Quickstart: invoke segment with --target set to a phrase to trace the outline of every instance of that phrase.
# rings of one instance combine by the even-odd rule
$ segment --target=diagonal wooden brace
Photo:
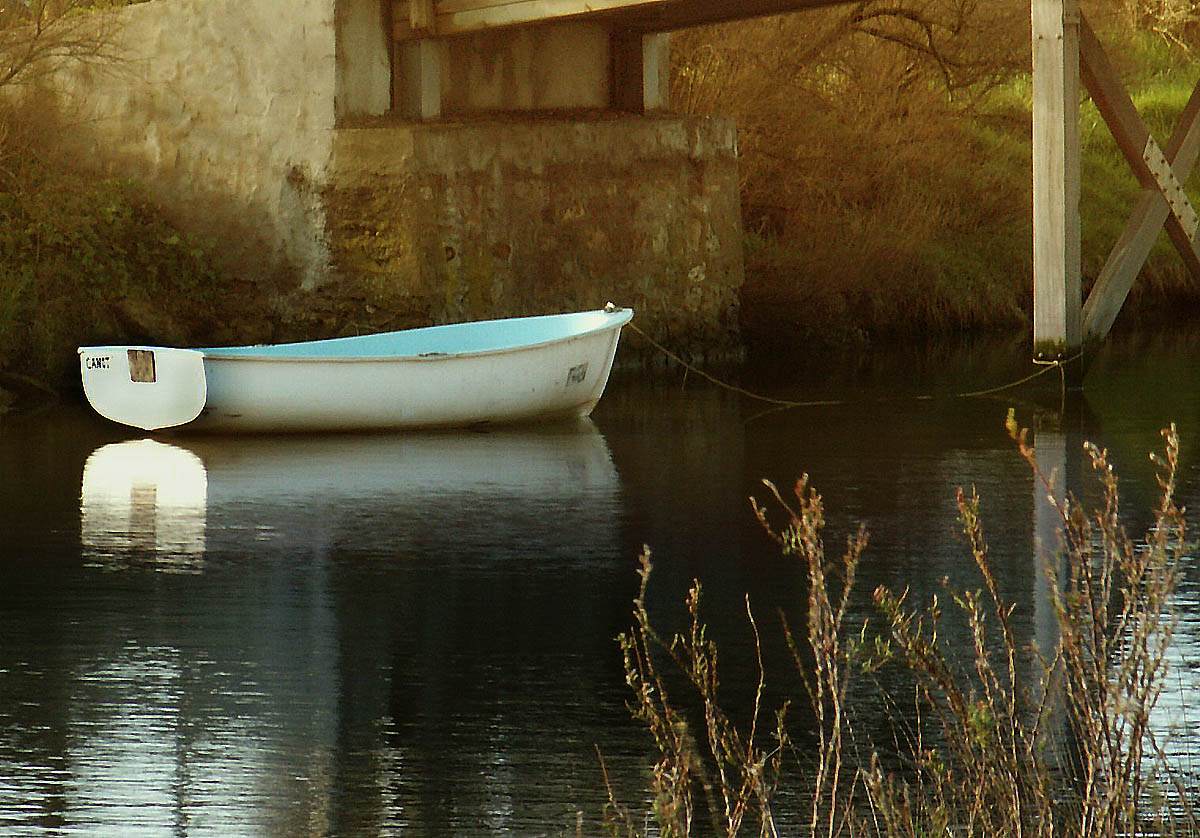
[[[1132,215],[1083,308],[1083,329],[1086,339],[1102,338],[1109,331],[1164,224],[1170,237],[1194,276],[1200,278],[1200,250],[1196,234],[1200,221],[1182,188],[1200,157],[1200,87],[1199,83],[1164,154],[1146,127],[1089,24],[1081,18],[1080,47],[1083,78],[1118,145],[1144,189]]]

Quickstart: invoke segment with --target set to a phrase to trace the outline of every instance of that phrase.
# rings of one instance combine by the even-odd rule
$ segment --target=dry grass
[[[634,604],[635,629],[620,636],[627,682],[635,694],[632,713],[651,732],[661,757],[652,768],[653,819],[663,836],[690,836],[702,817],[714,834],[738,835],[749,820],[757,824],[759,835],[777,835],[771,803],[778,782],[783,751],[788,743],[784,723],[786,707],[775,714],[770,746],[760,746],[760,714],[765,676],[760,652],[758,663],[759,681],[748,731],[743,735],[722,708],[718,698],[718,653],[700,617],[701,588],[697,581],[686,598],[691,630],[666,641],[653,629],[646,607],[645,595],[651,572],[649,550],[641,555],[640,590]],[[685,678],[700,703],[701,724],[691,725],[685,713],[674,704],[658,659],[662,652]],[[636,817],[616,800],[610,785],[605,821],[615,835],[637,836],[644,817]],[[747,616],[757,638],[757,626],[747,598]]]
[[[875,336],[1022,327],[1029,317],[1031,275],[1028,3],[954,0],[901,0],[895,3],[870,2],[682,33],[674,39],[674,104],[683,111],[731,115],[739,126],[744,217],[750,238],[742,303],[743,329],[752,349],[785,350],[813,342],[860,343]],[[1172,85],[1170,119],[1181,109],[1195,78],[1187,69],[1196,32],[1194,3],[1177,0],[1129,0],[1120,4],[1084,4],[1142,105],[1157,108],[1165,81]],[[1094,277],[1116,238],[1137,187],[1102,125],[1085,145],[1085,272]],[[1200,295],[1174,255],[1160,248],[1152,259],[1144,285],[1158,299],[1200,301]],[[1096,120],[1086,111],[1085,127]]]
[[[1062,529],[1061,564],[1043,557],[1058,629],[1058,644],[1041,652],[1020,647],[1010,620],[1015,606],[1001,598],[990,564],[977,495],[958,490],[959,521],[981,584],[977,590],[949,590],[920,607],[910,604],[910,593],[878,588],[873,595],[879,620],[859,626],[846,625],[846,613],[867,539],[862,531],[850,539],[840,560],[829,561],[822,541],[825,519],[821,498],[802,478],[789,501],[771,487],[776,513],[755,503],[757,517],[786,554],[797,558],[809,582],[805,627],[788,637],[817,725],[817,753],[809,774],[795,781],[809,801],[807,832],[826,836],[1021,835],[1115,836],[1142,833],[1199,834],[1200,826],[1155,737],[1149,720],[1167,679],[1166,660],[1175,620],[1171,606],[1178,560],[1186,545],[1183,513],[1174,500],[1179,448],[1174,428],[1164,431],[1164,453],[1158,457],[1160,500],[1153,525],[1141,540],[1131,540],[1121,525],[1118,482],[1104,450],[1085,448],[1102,497],[1094,510],[1055,490],[1055,476],[1042,473],[1025,431],[1010,418],[1009,428],[1015,444],[1055,508]],[[731,724],[718,699],[717,650],[707,638],[699,612],[699,584],[689,594],[690,632],[667,641],[654,630],[644,606],[651,562],[644,555],[632,633],[621,637],[633,713],[652,733],[661,758],[653,770],[654,811],[635,815],[612,799],[607,821],[613,834],[657,834],[778,835],[772,802],[785,768],[780,756],[789,744],[783,704],[768,735],[759,729],[763,693],[762,662],[751,724],[742,734]],[[900,764],[892,766],[854,727],[851,682],[893,667],[915,686],[915,729],[895,730],[894,741],[909,743]],[[969,649],[954,648],[945,624],[954,613],[969,627]],[[680,701],[669,693],[670,674],[684,673],[687,695]],[[701,804],[711,815],[703,831],[696,821]],[[782,529],[769,522],[780,511],[786,518]]]

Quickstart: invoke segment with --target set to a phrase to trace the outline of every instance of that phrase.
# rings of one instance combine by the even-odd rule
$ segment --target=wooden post
[[[441,51],[439,41],[432,39],[421,39],[398,44],[396,50],[397,64],[395,101],[400,112],[405,118],[425,120],[441,118],[442,110],[442,88]]]
[[[432,31],[434,27],[434,15],[433,0],[409,0],[409,10],[408,21],[413,33],[426,34]]]
[[[615,108],[638,113],[646,113],[668,109],[670,96],[670,35],[665,33],[644,34],[639,32],[619,31],[612,35],[612,103]]]
[[[1034,354],[1041,360],[1060,359],[1075,353],[1081,345],[1081,260],[1079,96],[1079,21],[1078,0],[1032,0],[1033,89]]]

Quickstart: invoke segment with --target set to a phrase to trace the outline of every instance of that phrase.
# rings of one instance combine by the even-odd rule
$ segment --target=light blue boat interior
[[[208,348],[198,350],[210,357],[258,357],[303,359],[350,358],[384,358],[458,355],[494,352],[554,342],[624,325],[634,314],[628,308],[613,312],[599,311],[464,323],[361,336],[286,344]]]

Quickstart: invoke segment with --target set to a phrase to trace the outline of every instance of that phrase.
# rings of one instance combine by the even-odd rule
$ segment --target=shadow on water
[[[589,706],[594,697],[620,691],[619,669],[594,663],[612,657],[612,629],[591,605],[619,548],[620,481],[604,438],[590,422],[571,427],[440,436],[130,440],[100,444],[87,455],[78,480],[78,563],[64,562],[61,552],[74,538],[27,519],[34,542],[7,542],[0,656],[0,763],[27,769],[0,773],[0,824],[117,828],[355,832],[416,824],[432,832],[491,831],[525,823],[574,823],[573,800],[594,797],[595,779],[593,745],[608,721]],[[45,561],[68,563],[64,573],[45,574]],[[559,758],[547,753],[546,740],[557,742]]]
[[[395,436],[126,439],[75,407],[0,423],[0,831],[144,829],[154,833],[358,833],[408,829],[418,834],[556,833],[573,830],[577,810],[594,826],[605,797],[593,747],[600,744],[623,800],[643,799],[649,743],[629,717],[615,634],[628,627],[637,552],[647,543],[656,551],[651,612],[664,630],[682,625],[682,594],[699,577],[732,706],[746,707],[756,678],[743,596],[749,592],[766,645],[772,699],[802,696],[781,638],[778,613],[800,617],[805,591],[799,567],[776,552],[751,517],[747,495],[763,496],[762,477],[785,487],[806,472],[826,498],[831,550],[862,523],[872,534],[853,606],[855,620],[871,616],[870,592],[883,583],[923,601],[944,586],[979,587],[955,520],[954,486],[977,487],[1001,594],[1017,604],[1013,623],[1023,644],[1045,635],[1049,625],[1032,545],[1051,538],[1034,484],[1003,430],[1009,403],[1023,424],[1039,426],[1038,445],[1075,482],[1085,437],[1108,447],[1123,476],[1131,531],[1145,529],[1156,492],[1146,452],[1159,446],[1158,428],[1176,420],[1184,441],[1183,501],[1197,506],[1197,460],[1188,453],[1200,431],[1200,336],[1114,341],[1099,357],[1088,382],[1086,408],[1052,420],[1021,393],[989,399],[953,399],[948,394],[1017,378],[1028,370],[1023,348],[979,342],[956,352],[882,355],[851,367],[743,370],[740,381],[777,397],[835,397],[845,405],[764,414],[760,407],[702,383],[615,377],[592,425],[531,431]],[[1185,761],[1195,739],[1183,734],[1187,693],[1200,687],[1200,565],[1188,558],[1178,596],[1182,617],[1163,725],[1174,725],[1173,750]],[[902,684],[865,685],[858,696],[863,722],[882,738]]]

